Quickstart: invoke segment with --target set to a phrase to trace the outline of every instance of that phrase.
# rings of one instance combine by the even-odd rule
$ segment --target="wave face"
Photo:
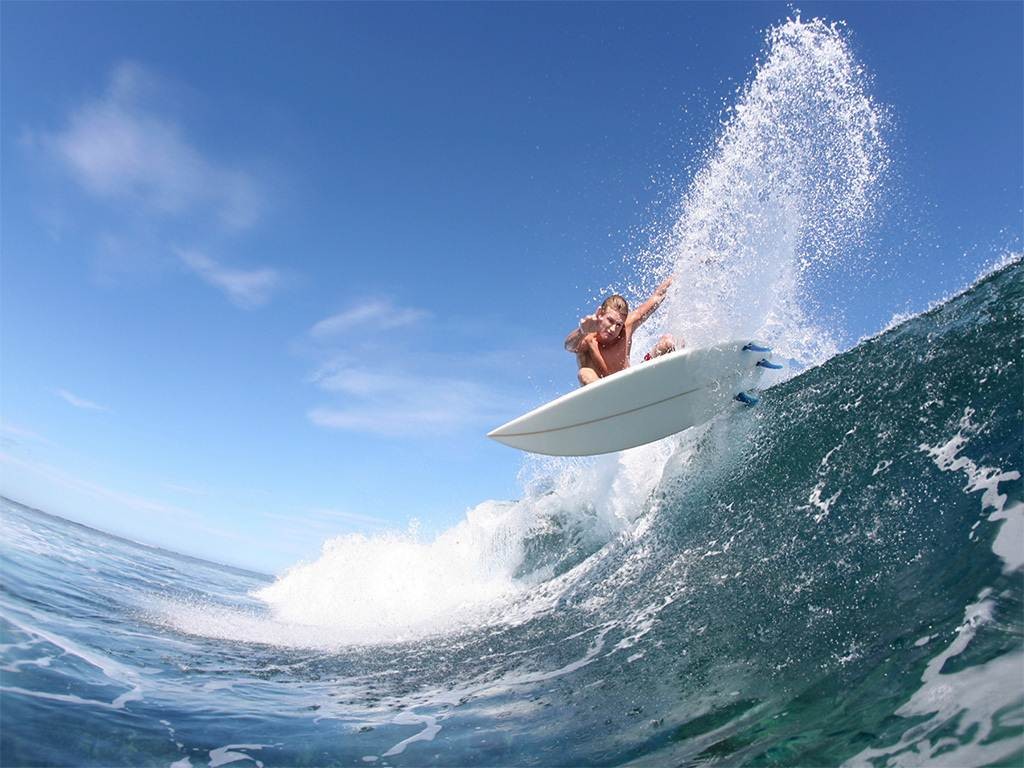
[[[942,305],[839,354],[813,302],[816,277],[846,260],[871,212],[886,152],[862,74],[836,27],[793,20],[770,32],[764,56],[685,198],[674,227],[637,259],[640,292],[670,272],[679,286],[658,316],[693,343],[756,335],[809,368],[769,389],[758,409],[738,408],[673,438],[596,461],[534,461],[527,466],[523,499],[482,503],[460,525],[429,541],[413,533],[332,539],[319,558],[273,580],[133,544],[6,501],[2,502],[2,764],[360,765],[742,765],[983,765],[1019,762],[1023,756],[1024,504],[1022,493],[1024,267],[1015,260]]]

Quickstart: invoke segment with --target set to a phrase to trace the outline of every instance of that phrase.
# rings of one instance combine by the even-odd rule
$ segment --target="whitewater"
[[[1024,759],[1022,418],[1024,414],[1024,266],[1013,255],[957,295],[841,351],[842,330],[816,298],[821,281],[866,267],[865,236],[877,216],[887,177],[886,111],[870,96],[870,81],[838,26],[795,18],[769,30],[762,55],[677,207],[674,223],[630,257],[632,300],[672,274],[677,286],[661,309],[662,327],[696,346],[747,336],[767,341],[788,363],[756,409],[740,409],[655,444],[592,460],[526,460],[519,500],[481,502],[454,528],[430,538],[415,530],[331,538],[318,557],[271,578],[128,542],[5,500],[3,506],[2,651],[0,761],[5,765],[622,765],[1011,765]]]

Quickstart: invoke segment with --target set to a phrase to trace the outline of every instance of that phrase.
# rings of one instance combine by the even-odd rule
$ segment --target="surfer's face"
[[[598,319],[601,327],[597,330],[599,341],[607,343],[616,340],[622,332],[625,318],[618,312],[614,310],[605,310],[598,313]]]

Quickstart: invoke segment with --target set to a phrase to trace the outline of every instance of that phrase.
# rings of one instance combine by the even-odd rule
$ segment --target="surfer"
[[[633,332],[661,305],[673,280],[670,276],[658,286],[650,297],[631,313],[625,299],[617,293],[605,299],[595,313],[582,318],[578,327],[565,338],[565,350],[577,354],[579,384],[583,386],[628,367]],[[645,361],[677,349],[675,338],[665,333],[645,356]],[[685,344],[680,339],[679,348]]]

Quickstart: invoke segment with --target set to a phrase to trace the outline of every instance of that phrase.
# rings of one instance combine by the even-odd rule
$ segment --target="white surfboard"
[[[781,367],[771,363],[769,348],[738,340],[700,349],[683,349],[628,368],[564,395],[491,431],[487,436],[507,445],[534,453],[562,456],[583,456],[619,451],[654,441],[706,421],[731,404],[741,392],[749,405],[757,401],[745,392],[757,384],[764,369]]]

